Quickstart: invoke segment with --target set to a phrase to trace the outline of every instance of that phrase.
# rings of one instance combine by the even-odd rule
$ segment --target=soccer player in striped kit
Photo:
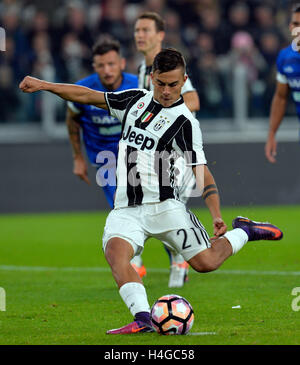
[[[219,195],[214,178],[207,167],[199,122],[195,119],[185,104],[181,95],[181,89],[186,79],[184,59],[180,52],[172,49],[161,50],[155,58],[151,76],[155,91],[136,89],[114,93],[104,93],[76,85],[51,83],[27,76],[20,84],[20,89],[24,92],[49,91],[65,99],[106,109],[122,122],[122,134],[119,144],[117,171],[117,186],[114,209],[108,214],[103,236],[103,250],[107,261],[110,266],[121,297],[133,316],[133,321],[126,325],[116,329],[109,330],[106,334],[133,334],[153,331],[150,316],[150,308],[145,288],[141,279],[130,263],[133,256],[142,252],[146,240],[151,236],[167,242],[170,247],[180,253],[193,269],[199,272],[209,272],[215,270],[228,258],[239,251],[248,241],[267,240],[279,240],[284,235],[277,227],[269,223],[256,222],[243,217],[238,217],[233,220],[233,230],[229,231],[221,215]],[[195,215],[189,211],[180,199],[174,179],[174,161],[178,155],[184,157],[186,164],[194,172],[200,190],[212,217],[214,237],[210,239],[204,227]],[[145,122],[144,117],[147,112],[153,115]]]

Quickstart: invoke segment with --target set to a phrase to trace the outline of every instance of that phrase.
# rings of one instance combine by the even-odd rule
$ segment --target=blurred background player
[[[281,50],[277,59],[277,78],[276,89],[272,100],[270,116],[268,136],[265,147],[265,155],[269,162],[276,163],[277,143],[275,136],[285,114],[290,90],[292,93],[292,97],[296,105],[296,109],[299,120],[300,120],[300,84],[299,80],[300,70],[300,43],[299,38],[300,30],[300,2],[293,7],[289,28],[294,39],[291,45]],[[299,28],[298,31],[294,28]],[[296,32],[293,34],[293,30]]]
[[[87,155],[89,162],[99,170],[104,165],[113,181],[108,185],[102,175],[97,173],[98,182],[102,186],[107,200],[111,208],[113,208],[114,195],[116,188],[115,174],[118,145],[121,133],[121,124],[119,120],[109,115],[107,111],[90,105],[68,102],[67,107],[66,123],[73,154],[73,173],[88,184],[90,184],[88,176],[88,167],[81,148],[81,143],[80,132],[82,131],[83,139]],[[124,72],[126,63],[120,52],[120,43],[116,40],[106,38],[97,42],[93,48],[93,66],[95,73],[78,81],[76,84],[84,86],[100,91],[119,91],[138,87],[137,76]],[[111,158],[100,162],[99,155],[102,152]],[[113,154],[107,155],[107,150]]]
[[[143,88],[147,90],[153,90],[153,86],[150,75],[154,58],[161,50],[163,41],[165,37],[165,28],[164,21],[159,14],[152,12],[145,12],[139,16],[135,24],[135,29],[134,33],[137,50],[144,55],[144,59],[138,70],[139,84],[139,88]],[[189,78],[188,78],[182,88],[182,93],[185,103],[191,112],[197,112],[200,108],[200,104],[198,94],[196,90],[193,86]]]
[[[165,36],[165,23],[161,16],[154,12],[143,12],[138,18],[135,24],[134,36],[137,50],[143,54],[144,59],[138,70],[139,88],[149,90],[153,90],[153,85],[151,79],[152,64],[156,55],[162,50],[162,46]],[[165,248],[169,256],[170,262],[170,268],[169,287],[182,287],[187,280],[188,265],[180,254],[170,251],[168,247],[165,244]],[[188,77],[181,90],[185,103],[192,113],[200,110],[200,104],[198,95],[189,78]],[[137,270],[144,267],[140,256],[136,256],[133,261],[136,266]],[[188,198],[185,190],[183,193],[185,196],[184,198],[186,202]],[[190,175],[191,180],[195,178]]]

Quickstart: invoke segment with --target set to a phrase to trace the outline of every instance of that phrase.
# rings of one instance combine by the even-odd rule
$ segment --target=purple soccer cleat
[[[273,225],[267,222],[259,222],[253,221],[245,217],[239,216],[233,220],[232,224],[233,228],[240,228],[244,230],[247,234],[249,238],[249,241],[266,240],[279,240],[283,238],[283,233],[280,229]]]
[[[129,324],[117,329],[112,329],[107,331],[106,334],[128,334],[141,333],[145,333],[154,332],[154,330],[151,325],[148,324],[138,320],[130,323]]]

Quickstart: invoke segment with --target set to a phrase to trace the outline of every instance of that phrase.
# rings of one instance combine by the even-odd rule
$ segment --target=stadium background
[[[298,128],[293,102],[289,103],[286,117],[278,135],[279,145],[278,164],[270,165],[264,157],[264,143],[267,133],[270,104],[275,85],[275,63],[278,51],[290,42],[288,30],[289,12],[292,2],[283,0],[279,1],[177,0],[156,0],[62,1],[54,0],[50,3],[28,0],[3,0],[0,5],[0,26],[6,31],[6,51],[0,53],[0,213],[54,211],[95,210],[108,209],[102,190],[98,188],[91,168],[89,174],[94,183],[89,187],[73,177],[71,151],[64,122],[65,103],[48,93],[22,94],[17,87],[24,76],[28,74],[51,81],[62,82],[74,82],[91,72],[91,46],[98,37],[107,33],[120,40],[123,53],[127,61],[127,71],[135,74],[142,57],[135,50],[133,35],[134,22],[138,14],[145,10],[153,10],[164,16],[167,28],[165,45],[174,47],[182,51],[187,59],[189,75],[200,96],[201,108],[197,115],[201,122],[208,161],[219,186],[223,205],[248,205],[271,204],[277,205],[300,203],[299,184],[300,174],[296,164],[299,159]],[[202,205],[200,198],[189,201],[192,206]]]

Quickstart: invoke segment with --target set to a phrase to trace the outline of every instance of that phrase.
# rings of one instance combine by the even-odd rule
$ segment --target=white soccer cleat
[[[187,280],[188,282],[188,267],[189,267],[188,263],[184,261],[183,263],[177,263],[173,262],[170,269],[170,273],[168,287],[171,288],[178,287],[182,287]]]

